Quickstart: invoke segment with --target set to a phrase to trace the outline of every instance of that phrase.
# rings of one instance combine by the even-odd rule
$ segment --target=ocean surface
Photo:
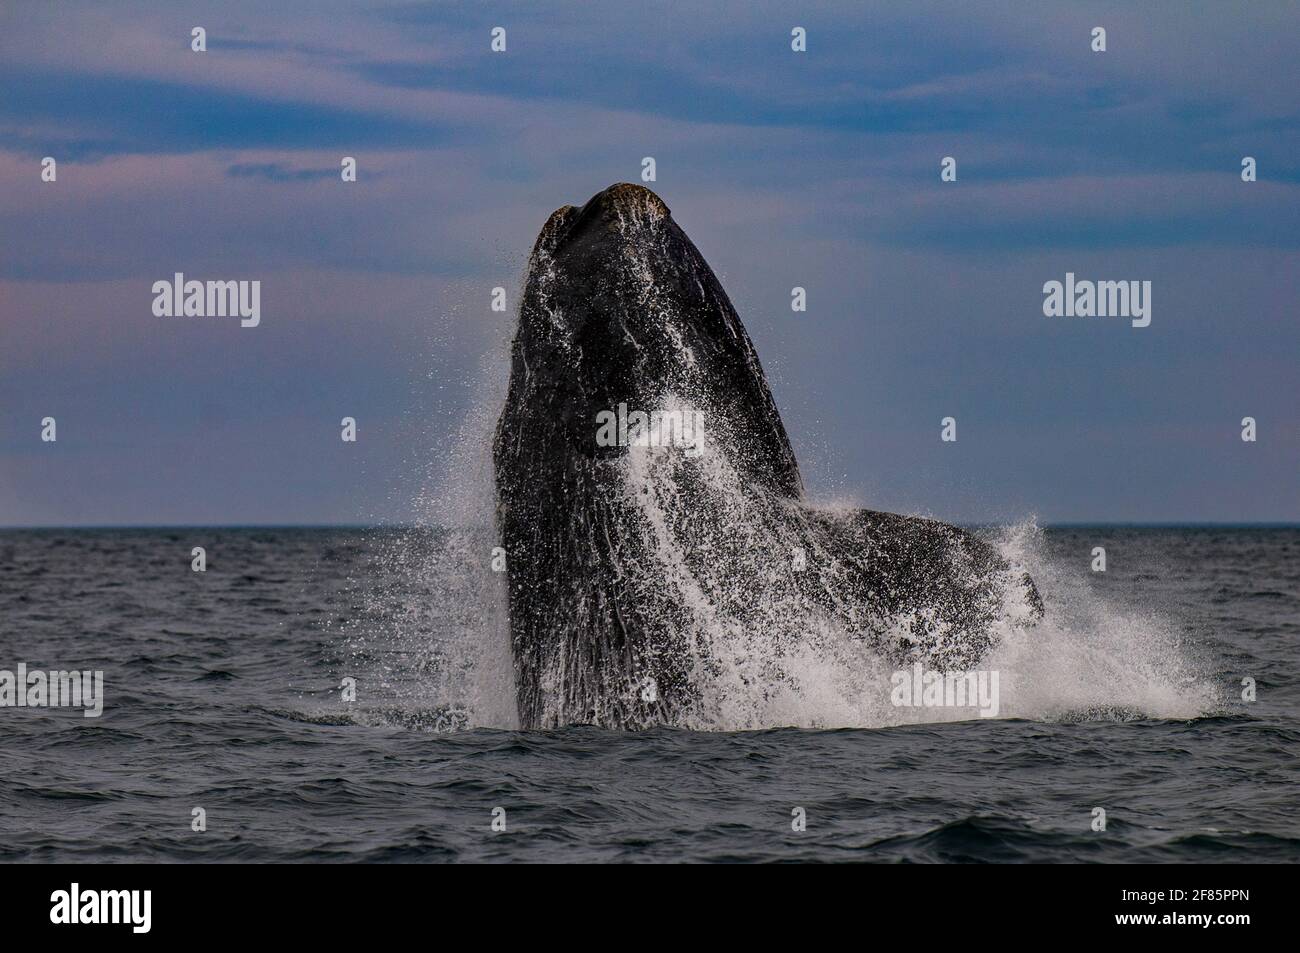
[[[795,689],[758,686],[711,729],[624,733],[583,726],[539,733],[512,730],[511,674],[497,611],[486,606],[479,581],[446,569],[446,553],[482,542],[431,531],[355,529],[32,530],[0,532],[0,668],[103,670],[105,702],[99,719],[74,708],[0,708],[0,855],[4,861],[429,861],[1295,862],[1300,853],[1300,528],[1028,528],[1012,535],[1047,604],[1045,622],[986,661],[1001,674],[1000,716],[894,707],[885,688],[868,699],[845,697],[808,675]],[[1106,549],[1106,572],[1092,572],[1093,548]],[[206,572],[191,571],[195,546],[206,550]],[[1253,679],[1255,700],[1243,700],[1243,679]]]

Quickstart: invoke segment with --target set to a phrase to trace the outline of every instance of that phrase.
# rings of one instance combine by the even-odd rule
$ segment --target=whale
[[[505,558],[507,614],[520,726],[532,730],[583,724],[623,730],[708,726],[769,693],[807,691],[810,665],[857,691],[873,690],[861,668],[920,665],[941,672],[966,672],[985,658],[1011,628],[1035,625],[1045,610],[1032,578],[979,535],[933,519],[808,501],[798,463],[752,341],[716,275],[657,194],[642,186],[620,182],[579,206],[563,205],[546,220],[529,255],[510,356],[510,379],[493,438],[496,529]]]

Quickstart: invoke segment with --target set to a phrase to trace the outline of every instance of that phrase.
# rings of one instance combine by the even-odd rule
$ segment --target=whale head
[[[809,665],[848,685],[880,662],[962,670],[982,658],[1007,624],[1021,624],[1042,611],[1033,583],[979,538],[937,521],[864,510],[825,510],[806,503],[797,462],[753,345],[717,277],[658,196],[643,187],[620,183],[600,192],[581,207],[565,206],[550,215],[531,252],[513,345],[510,384],[494,440],[498,530],[506,550],[511,638],[520,720],[526,728],[590,722],[614,727],[764,725],[772,698],[804,691]]]
[[[543,455],[557,466],[568,466],[558,446],[577,458],[617,456],[627,448],[620,441],[597,440],[598,415],[663,411],[667,403],[687,414],[705,413],[706,431],[745,451],[735,458],[749,478],[793,497],[803,490],[797,463],[753,346],[728,297],[708,265],[654,191],[625,182],[604,189],[580,208],[565,206],[554,212],[543,227],[531,253],[515,342],[509,406],[520,413],[502,436],[520,435],[524,428],[551,451]]]

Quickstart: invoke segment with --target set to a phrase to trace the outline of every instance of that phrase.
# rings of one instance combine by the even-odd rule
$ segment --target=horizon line
[[[67,524],[0,524],[0,532],[43,531],[138,530],[261,530],[276,529],[385,530],[444,529],[449,527],[418,523],[381,521],[368,523],[352,522],[317,522],[283,523],[270,522],[194,523],[93,523]],[[1144,521],[1122,520],[1114,521],[1092,519],[1044,522],[1037,524],[1043,529],[1056,529],[1106,527],[1111,528],[1239,528],[1248,529],[1275,528],[1279,529],[1300,528],[1300,521],[1277,520],[1245,521],[1166,520]],[[976,528],[1003,528],[1016,523],[1003,521],[968,521],[954,520],[955,525]]]

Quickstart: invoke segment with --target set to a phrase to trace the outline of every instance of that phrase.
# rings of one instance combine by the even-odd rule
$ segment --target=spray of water
[[[976,718],[978,708],[912,707],[894,705],[891,688],[898,666],[885,660],[854,630],[851,613],[827,611],[788,581],[791,552],[801,540],[771,535],[774,521],[758,510],[773,503],[744,490],[722,454],[704,454],[688,464],[671,448],[632,446],[623,461],[625,496],[642,516],[638,523],[654,565],[638,567],[628,583],[670,592],[689,637],[685,643],[700,701],[684,716],[683,727],[701,730],[744,730],[779,726],[873,728]],[[504,573],[491,571],[495,538],[491,435],[504,395],[503,353],[494,353],[483,363],[479,395],[449,450],[442,455],[421,505],[425,525],[390,541],[384,556],[394,584],[371,594],[370,624],[381,627],[366,640],[373,679],[384,704],[360,707],[359,720],[421,728],[517,727]],[[1048,558],[1042,530],[1031,520],[998,532],[993,541],[1014,572],[1029,571],[1048,607],[1041,621],[1026,627],[1011,612],[995,631],[996,646],[979,667],[999,674],[999,717],[1047,720],[1159,718],[1189,719],[1218,709],[1220,700],[1169,622],[1150,610],[1116,605],[1092,592],[1076,567],[1062,567]],[[682,465],[689,465],[697,485],[702,465],[710,501],[706,521],[686,526],[675,498]],[[817,511],[831,521],[843,507],[836,504]]]
[[[414,526],[379,534],[372,544],[376,554],[367,578],[355,581],[358,615],[347,628],[346,645],[351,666],[361,674],[358,700],[350,709],[354,721],[364,724],[440,731],[479,727],[512,728],[518,726],[505,597],[505,575],[500,568],[493,518],[493,482],[490,433],[504,397],[504,380],[498,370],[504,354],[498,349],[486,358],[477,378],[482,385],[456,434],[433,454],[424,476],[424,490],[416,501]]]
[[[1029,564],[1050,610],[1034,629],[1008,630],[985,665],[1002,671],[1002,716],[1046,720],[1162,718],[1188,719],[1223,710],[1224,698],[1192,647],[1186,644],[1173,620],[1150,608],[1121,604],[1092,592],[1077,564],[1066,566],[1048,557],[1042,531],[1031,521],[1003,530],[997,542],[1005,556]]]

